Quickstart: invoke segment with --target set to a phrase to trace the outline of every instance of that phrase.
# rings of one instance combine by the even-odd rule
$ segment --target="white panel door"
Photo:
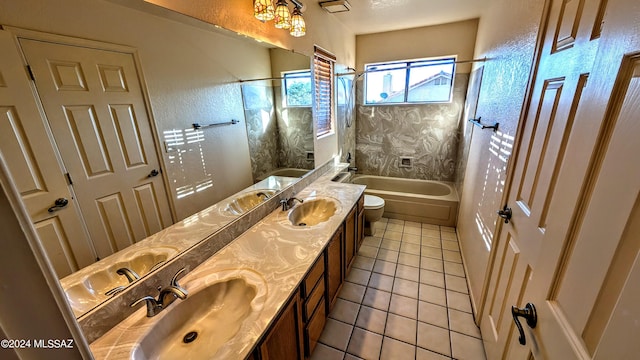
[[[0,59],[0,151],[8,165],[13,179],[21,195],[44,248],[58,276],[63,277],[95,261],[96,256],[85,231],[75,202],[68,186],[65,174],[56,155],[56,151],[49,136],[46,123],[37,106],[28,76],[11,34],[5,31],[0,31],[0,47],[2,55]],[[65,207],[55,208],[53,212],[48,211],[59,197],[69,201]]]
[[[640,56],[640,34],[633,30],[640,20],[640,11],[631,0],[557,0],[551,2],[538,71],[515,162],[508,198],[513,214],[510,222],[502,227],[481,326],[489,359],[640,359],[639,335],[640,312],[629,304],[639,297],[638,285],[630,280],[638,276],[640,241],[639,220],[640,164],[635,158],[640,151],[640,125],[637,114],[640,109]],[[513,323],[511,305],[524,308],[527,303],[535,304],[537,311],[537,325],[532,329],[520,318],[524,329],[522,338]]]
[[[168,200],[162,176],[158,176],[160,167],[133,57],[131,54],[59,44],[20,38],[20,44],[35,76],[35,83],[56,142],[67,170],[70,174],[80,208],[99,257],[103,258],[136,242],[164,228],[172,223]]]

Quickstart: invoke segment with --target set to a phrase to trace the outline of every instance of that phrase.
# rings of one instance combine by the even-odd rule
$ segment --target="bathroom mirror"
[[[243,103],[247,129],[247,134],[251,157],[252,174],[256,182],[270,175],[291,176],[301,176],[314,167],[314,145],[313,136],[310,58],[304,55],[278,48],[270,48],[269,53],[272,79],[248,82],[242,85]]]
[[[272,196],[296,182],[295,177],[269,177],[256,183],[252,172],[250,147],[245,124],[245,108],[251,109],[254,100],[242,97],[242,85],[253,84],[239,80],[273,77],[271,58],[272,46],[216,29],[211,25],[194,24],[193,19],[173,14],[167,18],[167,11],[150,4],[129,8],[127,2],[90,1],[75,7],[72,0],[59,8],[45,1],[29,0],[7,4],[0,15],[0,24],[7,25],[7,30],[26,38],[44,36],[46,41],[62,43],[76,39],[78,47],[91,47],[94,41],[115,49],[121,45],[133,48],[142,85],[148,93],[146,98],[157,136],[169,195],[176,205],[176,223],[126,247],[118,245],[117,252],[72,274],[63,276],[61,282],[66,290],[72,290],[78,301],[69,301],[78,317],[91,310],[103,300],[118,296],[119,292],[156,269],[231,222],[246,216],[251,208],[243,205],[263,196]],[[230,119],[239,120],[238,124],[194,130],[190,123],[213,123]],[[312,148],[301,144],[306,159],[286,167],[312,169],[314,161],[307,160]],[[308,135],[298,130],[293,141],[297,146],[313,133],[309,127]],[[274,119],[280,97],[278,91],[272,91]],[[233,181],[236,167],[244,168],[242,181]],[[105,297],[95,302],[91,297],[98,287]],[[292,62],[305,62],[309,67],[309,59],[295,58]],[[38,8],[31,16],[17,16]],[[171,140],[179,133],[183,142]],[[55,16],[60,20],[53,23],[47,20]],[[284,50],[281,55],[297,55]],[[36,34],[18,29],[37,30]],[[19,52],[14,43],[10,51]],[[222,186],[225,180],[233,186]],[[119,280],[116,284],[109,282],[114,278]],[[275,143],[279,139],[267,139]]]

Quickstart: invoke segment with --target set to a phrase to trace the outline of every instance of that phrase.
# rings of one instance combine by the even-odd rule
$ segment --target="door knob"
[[[512,212],[511,208],[507,207],[507,205],[505,205],[502,210],[497,211],[498,215],[505,220],[504,223],[507,224],[508,224],[512,216]]]
[[[50,213],[60,209],[63,208],[68,205],[68,199],[64,198],[59,198],[57,199],[56,199],[53,206],[49,208],[48,207],[48,212],[50,212]]]
[[[537,323],[537,314],[535,306],[531,303],[527,303],[524,309],[517,308],[516,306],[512,306],[511,310],[514,321],[519,332],[519,343],[522,345],[526,345],[526,340],[523,328],[518,317],[523,317],[526,321],[527,325],[532,329],[536,327]]]
[[[159,171],[156,169],[154,169],[149,173],[148,178],[154,177],[158,175],[159,175]]]

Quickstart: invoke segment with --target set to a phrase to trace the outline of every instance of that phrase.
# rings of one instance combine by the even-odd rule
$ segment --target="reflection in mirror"
[[[273,47],[269,52],[272,80],[255,81],[243,85],[242,90],[249,146],[251,155],[251,165],[254,182],[271,175],[300,177],[314,167],[312,108],[310,61],[309,57]]]

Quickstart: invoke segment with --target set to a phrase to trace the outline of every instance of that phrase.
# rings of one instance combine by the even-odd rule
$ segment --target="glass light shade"
[[[298,7],[296,6],[292,14],[291,19],[291,25],[290,34],[295,37],[300,37],[306,35],[306,25],[301,13]]]
[[[275,15],[275,9],[272,0],[254,0],[254,16],[259,20],[264,21],[268,21],[274,19]]]
[[[275,12],[275,27],[281,29],[291,29],[291,15],[287,5],[286,0],[279,0],[276,7]]]

